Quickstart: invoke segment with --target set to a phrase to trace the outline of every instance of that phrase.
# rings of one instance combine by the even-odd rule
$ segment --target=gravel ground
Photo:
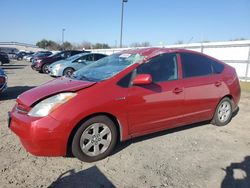
[[[213,188],[220,187],[224,188],[231,187],[241,187],[245,188],[250,187],[250,93],[242,93],[242,97],[240,103],[240,111],[228,126],[222,127],[213,126],[209,124],[197,125],[191,125],[181,128],[170,130],[147,136],[142,137],[120,144],[112,155],[105,159],[94,163],[85,163],[73,158],[56,157],[58,158],[37,157],[33,156],[25,151],[18,139],[7,127],[7,113],[13,106],[15,102],[15,98],[24,91],[52,79],[48,75],[40,74],[32,70],[27,62],[19,61],[15,61],[8,65],[2,67],[7,71],[9,78],[9,88],[7,92],[0,96],[0,187],[132,187],[174,187],[183,188],[192,187]]]

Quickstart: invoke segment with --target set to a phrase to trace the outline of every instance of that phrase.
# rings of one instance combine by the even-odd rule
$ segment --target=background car
[[[27,55],[28,52],[22,51],[21,51],[17,53],[15,57],[15,59],[20,60],[22,60],[25,55]]]
[[[21,94],[18,99],[10,114],[10,129],[18,135],[24,147],[34,155],[43,156],[64,156],[70,153],[82,161],[90,162],[102,159],[109,155],[114,148],[118,140],[123,141],[139,136],[163,130],[205,121],[209,121],[218,126],[223,126],[229,123],[238,107],[241,92],[238,77],[234,68],[218,60],[200,53],[182,49],[147,48],[130,50],[108,56],[77,71],[69,78],[65,77],[54,80]]]
[[[0,68],[0,94],[6,90],[7,88],[7,76],[3,69]]]
[[[10,59],[15,59],[17,54],[16,52],[11,52],[7,53]]]
[[[34,52],[27,52],[25,56],[23,56],[23,59],[27,61],[28,59],[26,58],[28,58],[34,54]]]
[[[32,55],[28,58],[26,59],[31,62],[35,61],[40,58],[44,58],[49,56],[54,54],[50,51],[40,51],[38,52],[37,52]]]
[[[4,52],[0,52],[0,65],[6,64],[10,63],[10,60],[8,54]]]
[[[69,51],[65,51],[57,53],[47,57],[41,58],[36,58],[32,63],[31,67],[32,69],[40,72],[41,73],[49,73],[49,65],[55,62],[60,60],[65,59],[74,55],[81,53],[85,52],[84,51],[68,50]]]
[[[55,77],[64,76],[71,76],[73,72],[80,69],[85,66],[90,64],[102,58],[108,56],[104,54],[94,53],[81,53],[68,58],[67,59],[58,61],[50,65],[49,69],[49,73],[50,75]]]

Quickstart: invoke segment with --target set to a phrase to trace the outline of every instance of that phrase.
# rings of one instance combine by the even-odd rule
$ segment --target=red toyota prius
[[[240,90],[239,81],[235,69],[218,60],[200,53],[181,49],[149,48],[129,50],[114,54],[91,64],[76,72],[69,78],[64,77],[54,80],[21,94],[16,100],[16,104],[9,114],[9,127],[16,134],[27,151],[38,156],[66,156],[70,153],[82,161],[90,162],[102,159],[109,155],[114,148],[118,140],[123,141],[135,137],[163,130],[209,120],[215,125],[222,126],[230,122],[233,112],[238,109],[238,105],[240,98]]]

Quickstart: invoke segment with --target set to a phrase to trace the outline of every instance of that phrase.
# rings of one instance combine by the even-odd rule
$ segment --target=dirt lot
[[[52,79],[47,75],[40,74],[31,70],[28,62],[17,61],[2,67],[7,71],[9,78],[9,88],[6,94],[0,96],[0,187],[108,187],[175,187],[182,188],[192,187],[213,188],[220,187],[224,188],[231,187],[250,187],[250,93],[242,93],[239,113],[227,127],[216,127],[209,124],[201,125],[190,125],[184,128],[167,131],[135,139],[121,144],[111,156],[101,161],[94,163],[84,163],[74,158],[55,158],[35,157],[26,152],[15,135],[7,128],[7,113],[13,106],[15,102],[15,98],[24,91]]]

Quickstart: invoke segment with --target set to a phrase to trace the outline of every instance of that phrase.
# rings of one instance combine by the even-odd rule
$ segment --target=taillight
[[[17,103],[16,108],[17,112],[22,114],[26,114],[30,111],[30,107],[24,106],[26,105],[18,104]]]
[[[2,76],[0,76],[0,84],[4,84],[6,82],[6,78]]]

